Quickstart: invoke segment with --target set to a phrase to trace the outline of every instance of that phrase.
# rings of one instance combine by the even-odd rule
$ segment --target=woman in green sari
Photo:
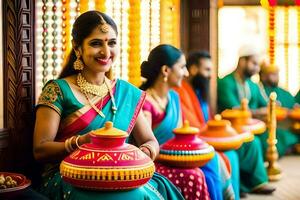
[[[141,150],[154,160],[158,152],[159,147],[149,125],[140,111],[145,99],[145,93],[125,81],[117,80],[112,81],[105,77],[115,59],[118,54],[119,48],[116,25],[112,19],[106,15],[97,11],[89,11],[78,17],[74,23],[72,32],[73,42],[73,48],[68,61],[59,79],[48,82],[44,88],[37,105],[34,138],[34,155],[37,160],[45,164],[45,169],[43,175],[43,184],[40,189],[42,193],[52,199],[119,199],[124,198],[141,200],[146,199],[184,199],[174,186],[164,177],[158,174],[154,174],[153,178],[145,185],[134,190],[109,192],[90,191],[76,188],[62,180],[59,171],[59,165],[63,158],[83,144],[90,141],[89,132],[102,127],[106,121],[113,121],[115,127],[130,133]]]

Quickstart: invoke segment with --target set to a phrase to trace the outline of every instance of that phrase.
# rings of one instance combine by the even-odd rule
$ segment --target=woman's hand
[[[142,151],[154,160],[157,155],[158,155],[159,151],[159,145],[154,135],[150,126],[143,113],[141,111],[138,116],[137,121],[133,129],[132,133],[135,140],[137,144],[137,146],[139,146]]]
[[[90,143],[90,133],[94,132],[92,131],[89,132],[83,135],[79,136],[78,143],[79,147],[80,146],[86,143]]]
[[[149,157],[151,158],[151,153],[149,149],[145,147],[140,147],[140,150],[144,153]]]

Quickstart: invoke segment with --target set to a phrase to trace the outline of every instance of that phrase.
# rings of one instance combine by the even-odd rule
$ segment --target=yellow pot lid
[[[127,137],[128,135],[128,133],[119,129],[113,127],[113,122],[109,121],[107,121],[104,126],[105,127],[92,131],[92,134],[98,136],[111,138],[112,137]]]
[[[227,119],[231,119],[236,118],[245,117],[250,118],[251,116],[251,112],[247,110],[233,109],[227,109],[225,110],[221,113],[221,115],[222,117]]]
[[[174,129],[173,132],[176,134],[197,134],[199,133],[199,129],[194,127],[191,127],[188,120],[185,120],[183,126],[179,128]]]
[[[223,127],[230,126],[231,124],[231,122],[227,120],[223,120],[221,116],[222,115],[217,114],[217,116],[216,114],[213,120],[209,120],[207,123],[208,127]]]
[[[221,114],[223,118],[230,119],[241,118],[239,117],[247,118],[251,118],[252,116],[252,115],[248,107],[248,100],[245,98],[244,97],[241,101],[241,107],[238,109],[228,109],[224,110]]]

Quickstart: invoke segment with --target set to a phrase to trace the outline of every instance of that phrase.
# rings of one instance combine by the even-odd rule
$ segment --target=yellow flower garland
[[[300,72],[300,59],[299,61],[300,55],[300,6],[297,6],[297,27],[298,35],[297,33],[298,37],[298,69]],[[299,79],[297,80],[300,80],[300,76]]]
[[[160,19],[160,27],[161,43],[165,43],[175,45],[173,46],[179,47],[180,45],[180,22],[179,24],[180,18],[180,1],[178,0],[165,0],[160,2],[160,14],[161,18]]]
[[[95,9],[101,12],[105,12],[106,10],[105,4],[106,0],[95,0]]]
[[[80,12],[81,13],[83,13],[89,10],[89,8],[88,4],[89,0],[80,0],[80,6],[79,4]]]
[[[269,42],[269,53],[270,63],[273,64],[274,64],[275,60],[275,8],[273,7],[268,7],[268,14],[269,14],[268,18],[269,24],[268,28]]]
[[[289,51],[289,19],[289,8],[290,7],[286,6],[284,8],[284,53],[285,69],[286,79],[285,84],[287,89],[288,88],[289,70],[288,71],[289,67],[288,55]]]
[[[130,7],[128,11],[129,17],[129,22],[128,26],[129,30],[129,40],[128,57],[129,71],[128,69],[129,82],[137,86],[139,86],[141,82],[140,61],[141,63],[140,52],[140,35],[141,31],[140,30],[141,26],[140,5],[140,1],[138,0],[129,0],[129,3]]]

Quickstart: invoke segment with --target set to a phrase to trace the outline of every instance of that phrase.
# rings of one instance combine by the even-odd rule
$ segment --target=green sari
[[[119,80],[113,82],[113,91],[117,108],[117,112],[113,115],[112,108],[112,102],[109,95],[102,98],[96,97],[90,100],[104,113],[105,117],[103,118],[89,105],[84,105],[77,100],[72,91],[68,83],[62,79],[50,81],[44,88],[38,103],[37,108],[40,106],[46,106],[52,108],[61,116],[61,120],[58,132],[55,141],[63,141],[73,135],[79,134],[81,135],[91,131],[102,127],[106,121],[113,121],[115,127],[130,133],[134,127],[137,117],[144,102],[145,97],[145,93],[125,81]],[[180,193],[173,184],[169,182],[166,178],[159,174],[155,173],[151,180],[145,185],[135,189],[126,191],[114,191],[110,192],[85,190],[76,188],[62,180],[59,171],[59,163],[46,165],[43,175],[43,184],[39,190],[51,199],[103,199],[107,200],[120,199],[141,200],[148,199],[152,200],[161,199],[183,199]]]

